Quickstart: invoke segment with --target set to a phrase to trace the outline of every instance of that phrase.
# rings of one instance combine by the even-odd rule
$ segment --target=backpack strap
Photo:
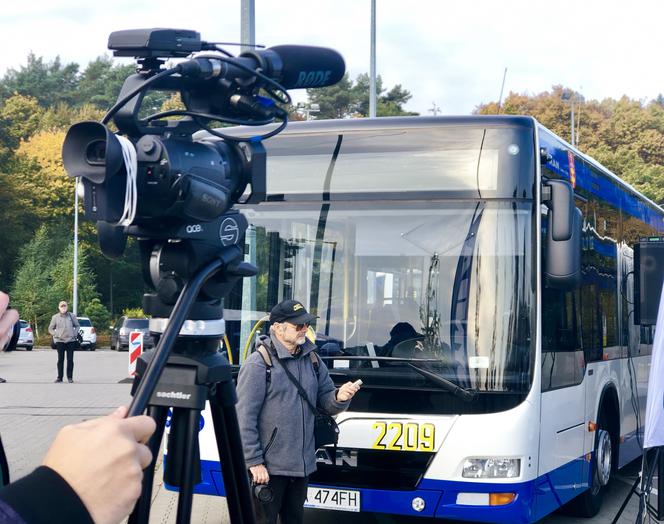
[[[319,362],[318,358],[319,358],[315,351],[312,351],[309,353],[311,362],[315,372],[317,380],[319,377]]]
[[[258,345],[257,349],[264,361],[266,365],[266,384],[270,385],[271,379],[271,369],[273,366],[272,359],[270,353],[267,348],[263,345]]]

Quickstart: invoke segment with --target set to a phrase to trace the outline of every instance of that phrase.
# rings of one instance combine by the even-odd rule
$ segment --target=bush
[[[122,314],[127,317],[134,318],[143,318],[147,317],[147,316],[141,308],[127,308],[125,309],[124,309]]]
[[[110,313],[98,298],[93,298],[85,309],[85,316],[89,317],[94,327],[96,328],[97,332],[101,331],[106,332],[110,323],[111,317]]]

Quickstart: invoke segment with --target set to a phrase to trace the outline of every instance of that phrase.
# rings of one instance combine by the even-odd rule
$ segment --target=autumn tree
[[[572,100],[574,101],[576,146],[583,152],[594,158],[650,198],[660,203],[664,203],[664,108],[661,96],[647,104],[624,97],[618,100],[608,99],[600,101],[584,99],[581,95],[561,86],[554,86],[552,90],[531,96],[511,92],[500,107],[494,102],[478,106],[474,112],[481,114],[520,114],[533,116],[545,126],[566,140],[571,141],[571,123]]]

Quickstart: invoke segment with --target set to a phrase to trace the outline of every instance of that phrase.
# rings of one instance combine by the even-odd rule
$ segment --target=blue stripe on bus
[[[608,202],[615,207],[621,209],[627,214],[640,219],[657,230],[661,232],[663,224],[662,218],[658,211],[621,186],[606,175],[596,176],[591,168],[580,157],[575,157],[574,165],[576,186],[589,192]],[[546,167],[566,180],[570,180],[568,150],[563,143],[558,141],[550,134],[540,129],[539,135],[540,147],[546,149],[548,153],[552,155],[553,161],[548,163]]]
[[[220,464],[216,461],[211,461],[201,460],[201,482],[195,485],[193,493],[225,497],[226,494],[220,470]],[[165,488],[172,491],[178,491],[178,487],[165,483],[164,484]],[[164,468],[166,465],[167,456],[164,456]]]
[[[529,523],[536,522],[579,494],[589,486],[591,468],[589,463],[581,457],[534,480],[520,483],[499,484],[495,483],[466,482],[423,479],[415,490],[405,491],[348,488],[361,492],[361,511],[368,512],[456,519],[493,523]],[[194,493],[218,496],[226,496],[219,463],[214,461],[201,461],[201,472],[202,482],[195,486]],[[494,493],[512,492],[516,494],[515,502],[502,506],[481,506],[456,504],[458,493]],[[411,504],[415,497],[423,498],[426,507],[420,512],[413,510]],[[166,484],[167,489],[177,491],[175,487]],[[337,486],[328,486],[334,489],[344,489]]]

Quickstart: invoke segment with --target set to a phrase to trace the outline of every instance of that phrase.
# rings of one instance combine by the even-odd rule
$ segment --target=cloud
[[[659,26],[664,15],[664,4],[653,0],[634,0],[619,9],[598,0],[560,0],[554,4],[517,0],[415,1],[377,0],[377,67],[387,89],[398,83],[414,95],[406,108],[426,114],[434,101],[447,114],[467,114],[478,104],[498,100],[504,68],[508,68],[505,92],[539,93],[558,83],[581,91],[588,99],[618,98],[623,95],[638,99],[653,98],[664,90],[664,72],[654,58],[664,46],[664,33]],[[78,0],[61,0],[52,5],[32,0],[4,4],[0,25],[3,49],[0,59],[0,73],[24,64],[29,51],[50,61],[58,54],[64,62],[85,64],[105,52],[110,31],[144,27],[173,27],[198,30],[205,40],[240,41],[240,0],[200,0],[194,4],[177,0],[115,1],[112,10],[101,4]],[[256,41],[269,46],[284,43],[319,45],[336,48],[344,55],[351,78],[370,71],[370,0],[289,0],[280,2],[256,0]],[[294,92],[296,100],[304,95]]]

